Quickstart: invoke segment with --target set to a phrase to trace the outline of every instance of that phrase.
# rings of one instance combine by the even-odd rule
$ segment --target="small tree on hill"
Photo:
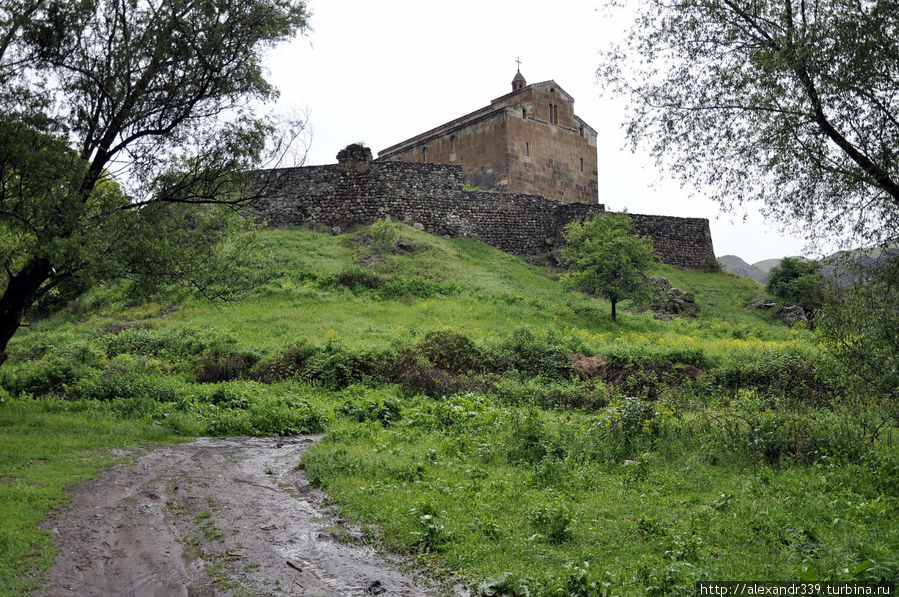
[[[813,311],[819,309],[822,305],[824,293],[824,278],[819,274],[820,264],[813,261],[808,261],[796,258],[786,257],[776,266],[772,269],[766,287],[767,291],[781,299],[801,306],[808,310]]]
[[[655,259],[651,240],[633,235],[631,218],[625,214],[599,214],[593,218],[580,222],[574,222],[565,227],[564,236],[566,244],[563,255],[570,271],[561,279],[565,286],[585,293],[604,297],[610,301],[612,319],[617,320],[617,303],[628,298],[635,299],[643,296],[648,291],[644,272]]]

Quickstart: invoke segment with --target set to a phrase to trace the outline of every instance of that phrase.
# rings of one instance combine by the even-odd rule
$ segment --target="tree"
[[[646,290],[646,278],[643,273],[653,261],[654,255],[651,241],[645,238],[633,236],[631,218],[626,214],[597,214],[594,218],[580,222],[573,222],[565,227],[563,234],[566,245],[562,253],[569,270],[562,280],[567,287],[589,294],[602,296],[610,301],[612,319],[617,320],[617,303],[626,298],[641,298]]]
[[[639,0],[634,9],[638,16],[624,43],[607,51],[596,74],[609,90],[631,100],[626,133],[634,145],[645,145],[664,168],[711,193],[724,206],[756,200],[765,204],[768,213],[788,222],[803,221],[811,238],[847,238],[872,244],[896,238],[899,221],[899,5],[893,0],[681,0]],[[609,0],[613,4],[629,4],[626,0]]]
[[[824,295],[824,278],[818,273],[821,267],[820,263],[796,258],[786,257],[776,266],[772,268],[766,286],[767,291],[781,299],[803,307],[808,311],[813,312],[822,306]]]
[[[244,192],[246,174],[266,156],[275,130],[272,121],[254,115],[259,103],[276,98],[276,90],[263,78],[262,55],[267,48],[305,29],[307,13],[300,0],[34,0],[12,0],[0,7],[0,262],[0,365],[6,358],[6,347],[33,302],[73,278],[132,279],[145,283],[183,279],[212,297],[228,293],[228,281],[214,275],[217,264],[239,263],[240,247],[224,241],[238,224],[233,213],[249,199]]]
[[[837,365],[847,380],[856,380],[860,389],[867,392],[873,390],[876,396],[899,398],[899,288],[899,257],[894,253],[885,253],[875,264],[854,272],[858,277],[847,287],[831,286],[817,321],[825,347],[831,352]]]

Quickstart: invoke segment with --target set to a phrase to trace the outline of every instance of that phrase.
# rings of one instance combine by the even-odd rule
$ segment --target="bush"
[[[269,359],[260,361],[252,368],[250,375],[254,380],[266,383],[271,383],[300,376],[305,369],[307,361],[315,354],[316,349],[305,341],[289,346],[282,355]]]
[[[513,368],[522,373],[533,376],[542,375],[551,379],[570,379],[575,373],[569,355],[571,351],[550,339],[543,341],[539,340],[529,329],[516,329],[511,337],[498,347],[499,357],[504,361],[501,365]]]
[[[350,399],[346,401],[335,410],[340,413],[357,422],[374,421],[380,422],[384,427],[388,427],[401,419],[401,405],[399,400],[392,396],[369,390],[363,388],[361,392],[357,393]]]
[[[821,267],[819,263],[795,258],[786,257],[776,266],[771,269],[766,286],[768,292],[785,301],[802,306],[810,311],[820,308],[823,301],[824,279],[818,272]]]
[[[436,367],[454,373],[463,373],[482,370],[484,358],[483,354],[473,342],[465,336],[451,331],[433,331],[426,334],[423,340],[417,347],[418,352]]]
[[[575,522],[569,509],[563,502],[558,504],[537,506],[529,513],[528,517],[533,527],[551,543],[560,544],[565,542],[572,538],[571,525]]]
[[[309,355],[305,362],[305,368],[302,373],[301,378],[329,389],[339,390],[361,380],[361,375],[358,370],[359,361],[355,355],[343,349],[338,342],[329,341],[325,346],[317,349]]]
[[[371,247],[373,252],[379,255],[384,256],[392,253],[397,237],[397,233],[389,217],[382,220],[377,220],[371,227]]]
[[[253,367],[259,360],[258,354],[246,351],[232,351],[219,348],[213,348],[203,352],[195,368],[197,381],[204,383],[214,383],[248,378]]]
[[[507,375],[490,386],[490,393],[509,405],[524,405],[533,404],[545,408],[578,408],[594,410],[604,407],[608,402],[606,391],[591,384],[572,380],[554,380],[541,375],[523,380],[513,375]]]

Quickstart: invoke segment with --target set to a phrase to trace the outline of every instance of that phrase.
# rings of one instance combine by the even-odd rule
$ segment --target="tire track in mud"
[[[309,485],[303,472],[296,468],[303,451],[315,442],[315,437],[287,438],[202,438],[190,443],[155,448],[137,456],[135,462],[116,466],[74,490],[69,508],[53,513],[43,525],[51,532],[60,555],[43,576],[37,597],[86,596],[182,597],[215,597],[233,595],[360,596],[371,595],[427,597],[443,594],[421,585],[395,569],[371,548],[335,540],[336,536],[348,533],[325,504],[325,495]]]

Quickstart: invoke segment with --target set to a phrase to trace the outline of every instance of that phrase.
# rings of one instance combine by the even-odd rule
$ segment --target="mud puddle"
[[[60,553],[34,595],[44,597],[72,596],[205,597],[261,595],[333,596],[436,596],[448,593],[424,586],[397,570],[370,548],[336,538],[353,534],[326,505],[324,494],[310,486],[297,464],[303,451],[315,441],[314,437],[293,438],[203,438],[190,443],[157,448],[138,456],[132,464],[116,466],[75,490],[70,507],[53,515],[46,524]],[[464,594],[459,589],[447,594]]]

